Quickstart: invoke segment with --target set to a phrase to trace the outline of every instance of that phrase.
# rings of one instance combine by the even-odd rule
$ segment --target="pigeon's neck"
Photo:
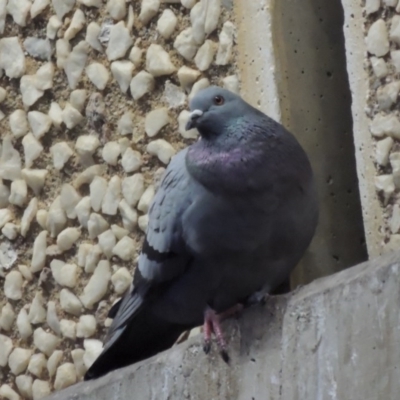
[[[265,129],[265,125],[248,127],[239,130],[244,134],[230,133],[218,136],[215,140],[201,139],[190,147],[187,153],[186,162],[188,170],[192,177],[210,190],[216,193],[237,194],[253,192],[263,192],[276,185],[277,181],[281,181],[280,188],[285,191],[285,181],[291,187],[293,182],[308,180],[313,175],[306,155],[294,137],[280,126],[279,131],[275,128],[279,125],[274,123],[273,129]]]

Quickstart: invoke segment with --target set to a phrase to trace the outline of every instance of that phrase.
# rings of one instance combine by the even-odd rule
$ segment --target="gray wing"
[[[149,221],[145,238],[134,277],[133,287],[110,311],[109,317],[115,316],[107,334],[105,350],[111,346],[119,337],[127,325],[142,308],[151,291],[156,296],[158,285],[183,273],[191,258],[191,254],[187,248],[182,236],[181,221],[182,213],[188,208],[192,201],[191,190],[191,178],[186,169],[185,160],[187,148],[176,155],[172,160],[167,169],[149,210]]]

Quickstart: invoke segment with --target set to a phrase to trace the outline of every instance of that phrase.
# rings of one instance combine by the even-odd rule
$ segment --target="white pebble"
[[[114,234],[111,229],[109,229],[98,236],[98,243],[101,249],[105,256],[109,259],[113,255],[112,251],[116,243],[116,239]]]
[[[56,371],[57,368],[61,361],[63,357],[63,352],[60,350],[55,350],[51,356],[49,358],[47,364],[47,368],[49,373],[49,377],[51,378],[55,375]]]
[[[118,83],[122,92],[126,93],[131,81],[134,68],[134,64],[132,62],[125,60],[120,61],[115,61],[111,63],[111,71],[114,78]]]
[[[210,40],[206,40],[203,45],[199,48],[194,59],[195,63],[197,67],[200,71],[206,71],[210,66],[213,60],[215,54],[217,50],[216,44],[212,41]]]
[[[19,263],[18,268],[25,280],[30,281],[33,279],[33,275],[28,266],[21,264],[20,265]]]
[[[111,281],[114,287],[115,292],[120,295],[121,295],[127,291],[130,286],[132,281],[132,277],[130,273],[126,267],[122,267],[117,270],[111,277]]]
[[[88,7],[93,7],[100,8],[102,6],[103,2],[103,0],[78,0],[78,2]]]
[[[56,16],[58,15],[54,15],[50,17],[46,27],[46,37],[52,40],[56,39],[58,30],[61,28],[62,24],[62,23],[58,17]]]
[[[121,181],[118,175],[114,175],[110,180],[105,194],[102,203],[102,213],[108,215],[117,215],[118,204],[120,200],[121,194]]]
[[[20,375],[15,378],[15,382],[18,390],[21,395],[25,398],[29,399],[32,398],[32,386],[33,380],[31,376],[25,375]]]
[[[60,142],[56,144],[55,144],[50,148],[50,152],[52,156],[54,168],[57,170],[62,170],[64,166],[68,161],[71,156],[72,156],[73,152],[72,150],[66,142]]]
[[[237,76],[238,75],[231,75],[226,77],[222,79],[223,84],[223,88],[224,88],[234,93],[239,94],[240,90],[239,89],[239,80]]]
[[[86,368],[89,368],[98,357],[102,351],[103,349],[103,345],[101,341],[96,339],[85,339],[84,341],[84,345],[85,353],[83,359]]]
[[[125,26],[124,22],[120,20],[120,22],[112,26],[110,30],[110,39],[106,50],[106,54],[109,61],[113,61],[125,56],[128,50],[133,44],[133,40],[128,29]]]
[[[62,336],[65,338],[75,340],[76,338],[76,322],[75,322],[71,320],[62,319],[60,322],[60,327]]]
[[[64,184],[61,189],[60,196],[60,203],[62,208],[65,212],[68,218],[74,219],[77,217],[75,208],[80,201],[81,197],[72,185],[68,184]]]
[[[14,375],[18,375],[24,372],[26,369],[28,365],[32,352],[31,350],[18,347],[11,352],[11,353],[8,360],[8,364],[11,371]]]
[[[24,74],[25,70],[25,58],[24,53],[21,47],[19,42],[18,37],[9,37],[0,39],[0,70],[3,69],[7,77],[12,78],[19,78]],[[19,0],[13,0],[18,2]]]
[[[151,185],[147,187],[145,191],[141,197],[137,208],[144,213],[147,213],[150,205],[153,199],[155,194],[155,190],[153,185]]]
[[[50,395],[51,391],[50,387],[50,383],[46,381],[38,379],[35,379],[32,385],[32,394],[33,400],[37,400],[41,399]]]
[[[111,229],[117,239],[118,240],[119,240],[128,235],[130,233],[126,229],[119,226],[120,225],[113,224],[112,226],[111,224]]]
[[[90,165],[94,163],[92,156],[100,145],[100,142],[97,136],[93,135],[82,135],[78,137],[75,145],[75,149],[80,157],[80,160],[83,165]]]
[[[369,53],[378,57],[381,57],[385,55],[389,52],[389,41],[387,28],[384,19],[379,19],[373,23],[370,27],[365,40],[366,42],[367,49]]]
[[[125,261],[133,260],[131,259],[133,258],[136,248],[136,244],[134,240],[127,236],[125,236],[114,246],[112,250],[112,254],[117,256],[121,259]]]
[[[125,177],[122,182],[122,193],[124,198],[130,207],[134,207],[136,206],[144,192],[144,179],[143,174],[137,173],[129,177]]]
[[[168,164],[173,155],[175,155],[176,152],[172,145],[163,139],[158,139],[153,141],[148,144],[146,149],[149,154],[157,156],[159,160],[165,164]]]
[[[77,283],[79,274],[79,267],[75,264],[67,264],[59,260],[55,259],[51,261],[50,266],[52,273],[54,279],[59,285],[64,286],[71,288],[75,287]]]
[[[7,298],[13,300],[20,300],[22,297],[22,293],[23,279],[21,273],[18,271],[11,271],[6,275],[4,283],[4,293]]]
[[[59,129],[63,121],[62,116],[62,110],[58,103],[54,102],[52,102],[49,109],[48,115],[50,118],[54,127],[58,129]]]
[[[52,51],[51,45],[49,39],[40,39],[36,37],[27,37],[23,43],[24,47],[27,52],[31,57],[49,61],[51,59]]]
[[[93,245],[86,258],[85,263],[85,272],[88,273],[93,273],[97,265],[101,255],[102,255],[102,251],[99,245]]]
[[[67,289],[62,289],[60,293],[60,304],[62,309],[68,313],[77,316],[81,314],[83,308],[81,303],[77,297]]]
[[[75,12],[73,16],[70,24],[67,30],[65,31],[64,35],[64,39],[68,40],[68,41],[72,39],[82,30],[86,23],[85,15],[82,10],[78,8]]]
[[[393,179],[393,175],[381,175],[375,177],[375,186],[377,191],[382,193],[383,194],[384,202],[385,206],[387,204],[394,192],[395,188]]]
[[[172,10],[168,9],[165,9],[162,14],[157,23],[157,30],[165,39],[169,39],[173,33],[176,27],[178,21],[176,16],[175,15]]]
[[[26,237],[32,221],[34,218],[37,212],[37,207],[38,203],[36,198],[32,198],[28,206],[25,210],[23,216],[21,220],[21,236]]]
[[[178,132],[181,134],[183,138],[188,139],[194,139],[198,137],[198,132],[196,128],[191,129],[187,131],[186,129],[186,125],[189,119],[190,113],[188,110],[182,110],[178,117]]]
[[[32,19],[33,19],[41,13],[47,8],[50,3],[50,0],[34,0],[30,9],[30,14]]]
[[[91,207],[92,207],[94,211],[98,212],[100,211],[104,196],[107,190],[107,183],[106,179],[100,176],[96,176],[91,183],[89,187],[90,191],[90,197]]]
[[[27,117],[25,111],[19,109],[12,112],[9,117],[9,123],[11,131],[14,137],[17,138],[23,137],[29,131],[29,127]]]
[[[130,88],[131,94],[134,100],[138,100],[147,93],[153,90],[155,85],[155,81],[153,75],[145,71],[141,71],[133,77],[130,84]]]
[[[92,213],[89,218],[88,225],[89,238],[92,239],[96,238],[99,235],[108,229],[109,225],[105,219],[99,214],[95,213]]]
[[[400,81],[395,81],[386,85],[380,86],[377,90],[376,94],[377,100],[380,110],[389,110],[393,105],[396,101],[400,90]]]
[[[128,111],[123,114],[121,118],[119,119],[117,128],[118,132],[122,135],[128,135],[132,133],[133,133],[134,126],[133,119],[133,113],[129,111]]]
[[[35,195],[41,194],[40,193],[45,183],[46,175],[47,177],[48,171],[45,169],[23,169],[22,172],[22,176],[25,181],[30,188],[34,191]]]
[[[135,209],[131,208],[124,198],[119,204],[119,210],[121,214],[123,224],[124,228],[128,230],[129,231],[133,231],[137,224],[137,213]]]
[[[9,203],[12,204],[16,205],[20,207],[23,207],[26,202],[27,198],[27,185],[25,181],[26,180],[19,179],[17,180],[16,180],[11,183],[11,187],[9,199]]]
[[[75,210],[78,220],[81,226],[87,228],[87,224],[89,219],[91,209],[90,208],[90,198],[91,197],[87,196],[83,198],[82,198],[78,204],[76,205]]]
[[[60,345],[61,341],[61,339],[50,333],[45,332],[42,328],[37,328],[34,332],[33,337],[34,335],[34,342],[35,346],[47,356],[51,356],[51,355],[56,348]]]
[[[77,379],[75,368],[74,364],[70,363],[65,363],[60,366],[57,369],[54,385],[55,390],[60,390],[72,385],[76,383]]]
[[[8,239],[11,240],[15,240],[18,235],[19,231],[19,227],[16,225],[12,223],[6,223],[2,229],[1,231],[4,236]]]
[[[143,52],[144,51],[137,46],[133,46],[131,50],[129,56],[130,61],[132,61],[132,62],[136,68],[139,67],[142,62]]]
[[[66,59],[63,67],[68,79],[69,87],[74,90],[78,84],[86,63],[88,55],[89,46],[85,41],[81,41],[76,45]]]
[[[80,316],[79,321],[77,324],[77,331],[76,336],[79,338],[88,338],[94,335],[96,331],[96,325],[97,325],[95,317],[92,315],[84,315]]]
[[[196,3],[190,12],[190,17],[192,28],[193,41],[200,46],[204,41],[206,36],[205,29],[205,22],[208,5],[203,0]]]
[[[8,360],[8,358],[13,348],[13,343],[11,339],[7,336],[0,334],[0,366],[4,368],[7,364]]]
[[[21,175],[21,158],[18,151],[14,148],[12,144],[12,140],[10,135],[6,135],[3,139],[1,150],[0,163],[0,178],[10,180],[20,179]]]
[[[52,4],[55,11],[59,19],[62,20],[64,16],[72,10],[75,4],[75,0],[52,0]]]
[[[105,162],[109,164],[114,166],[117,165],[118,161],[118,157],[120,156],[121,150],[120,152],[120,147],[118,143],[113,141],[110,141],[105,144],[102,151],[102,156]]]
[[[95,303],[99,302],[105,295],[107,293],[108,285],[109,281],[111,277],[111,273],[110,266],[108,261],[103,260],[99,262],[99,263],[85,288],[84,287],[83,294],[79,297],[84,306],[89,309],[92,309]]]
[[[51,127],[52,123],[52,122],[51,118],[47,115],[43,113],[36,111],[30,111],[32,112],[28,112],[28,120],[30,125],[31,131],[36,138],[39,139],[43,137],[45,133],[47,133]]]
[[[195,5],[197,0],[181,0],[181,4],[186,8],[190,9]]]
[[[122,157],[121,164],[125,172],[127,172],[127,173],[136,171],[141,167],[142,163],[141,154],[137,151],[136,151],[129,147],[124,153]]]
[[[9,331],[12,327],[13,324],[15,320],[15,313],[10,303],[6,303],[2,308],[1,310],[0,319],[0,328],[4,330],[5,331]]]
[[[148,214],[147,214],[140,216],[138,219],[138,225],[140,229],[144,232],[148,231],[147,230],[148,222],[149,219]]]
[[[81,234],[81,232],[79,228],[72,227],[68,227],[58,234],[57,239],[57,245],[61,252],[67,251],[68,250],[72,248],[72,247],[79,238]]]
[[[48,326],[59,336],[61,335],[60,323],[57,315],[56,304],[54,301],[49,301],[47,304],[47,310],[46,321]]]
[[[146,70],[155,77],[172,74],[176,69],[172,63],[170,59],[169,54],[159,45],[155,44],[151,44],[148,49],[146,55]]]
[[[27,168],[30,168],[35,160],[40,156],[43,150],[43,147],[39,141],[34,137],[32,133],[27,133],[22,140],[22,144],[24,149],[25,160],[25,164]]]
[[[41,353],[36,353],[38,354],[33,354],[30,359],[27,369],[31,374],[39,378],[43,375],[42,374],[46,367],[47,361],[45,355]]]
[[[87,95],[87,91],[84,89],[77,89],[71,92],[69,101],[72,106],[80,112],[82,112],[84,106],[86,101]]]
[[[71,357],[73,361],[77,375],[78,379],[83,377],[87,370],[86,366],[84,364],[83,359],[85,351],[82,349],[75,349],[71,351]]]
[[[109,79],[109,74],[107,69],[103,64],[95,62],[86,67],[86,73],[89,79],[97,89],[101,90],[105,89],[106,86]]]
[[[100,52],[103,52],[103,47],[100,42],[98,38],[100,34],[101,30],[101,28],[97,23],[92,21],[88,26],[86,32],[86,37],[85,39],[88,44],[94,49]],[[101,3],[102,0],[100,0]]]
[[[31,265],[30,269],[33,274],[42,270],[45,264],[46,255],[47,239],[47,231],[41,231],[36,237],[33,246]]]
[[[53,202],[50,207],[47,216],[46,227],[49,232],[51,237],[56,237],[64,228],[67,222],[67,218],[65,213],[61,205],[61,199],[59,195]]]
[[[219,43],[218,50],[216,58],[216,65],[228,65],[232,58],[232,53],[234,34],[235,28],[233,24],[229,21],[225,22],[221,31],[219,35]]]
[[[193,37],[193,33],[192,28],[187,28],[182,31],[176,38],[174,42],[174,47],[180,55],[188,61],[192,61],[197,51],[198,46]]]
[[[379,10],[379,9],[381,5],[381,0],[366,0],[365,5],[365,9],[367,13],[367,14],[371,14]]]
[[[17,317],[16,323],[17,327],[20,337],[24,340],[26,340],[32,335],[33,331],[32,327],[30,323],[28,315],[25,309],[23,308],[22,308],[19,313]]]
[[[130,148],[131,144],[131,142],[128,138],[124,137],[119,139],[118,138],[118,143],[120,147],[120,151],[122,155],[123,155],[128,148]]]
[[[185,94],[179,86],[175,85],[168,80],[167,80],[165,84],[165,87],[162,99],[164,102],[168,103],[169,108],[178,108],[186,104],[186,96]]]
[[[5,399],[10,400],[20,400],[20,396],[12,389],[10,385],[6,384],[2,384],[0,388],[0,396]]]
[[[20,81],[20,89],[22,96],[22,100],[25,107],[29,107],[33,105],[39,98],[43,96],[44,91],[38,88],[39,83],[36,75],[24,75]]]
[[[391,150],[394,143],[394,140],[390,137],[388,137],[384,139],[377,142],[376,147],[376,161],[379,165],[386,166],[389,162],[389,154]]]
[[[45,303],[41,292],[37,292],[30,306],[28,316],[30,323],[35,324],[39,324],[43,323],[46,319],[46,310],[44,306]]]
[[[126,1],[124,0],[108,0],[106,9],[109,14],[114,20],[118,20],[118,21],[125,18],[127,12],[126,5]]]
[[[203,78],[196,82],[195,82],[189,95],[189,103],[199,91],[206,88],[210,86],[210,83],[208,79],[207,78]]]
[[[395,139],[400,139],[400,121],[398,117],[393,114],[385,115],[381,114],[377,114],[371,123],[370,128],[372,135],[378,138],[382,137],[386,135],[393,137]]]
[[[157,14],[160,7],[160,0],[142,0],[141,6],[141,10],[139,15],[139,19],[142,23],[143,25],[147,25],[153,17]]]
[[[68,129],[72,129],[73,128],[83,121],[84,118],[80,112],[76,109],[68,102],[67,102],[62,112],[62,119]]]
[[[145,124],[145,130],[148,136],[151,137],[155,136],[162,128],[170,122],[167,108],[163,107],[150,112],[146,115]]]

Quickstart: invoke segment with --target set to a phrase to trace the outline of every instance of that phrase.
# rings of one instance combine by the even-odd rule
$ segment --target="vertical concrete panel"
[[[343,28],[343,12],[340,0],[276,0],[273,12],[274,45],[277,65],[276,74],[283,123],[297,136],[309,155],[315,172],[319,194],[321,211],[319,224],[316,236],[309,251],[293,276],[294,284],[305,283],[317,277],[330,274],[355,264],[366,259],[363,225],[356,170],[355,153],[352,131],[351,98],[346,69]]]

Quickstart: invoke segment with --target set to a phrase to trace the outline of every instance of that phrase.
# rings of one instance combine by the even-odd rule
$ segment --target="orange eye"
[[[214,97],[214,104],[219,106],[224,104],[224,98],[222,96],[218,95]]]

